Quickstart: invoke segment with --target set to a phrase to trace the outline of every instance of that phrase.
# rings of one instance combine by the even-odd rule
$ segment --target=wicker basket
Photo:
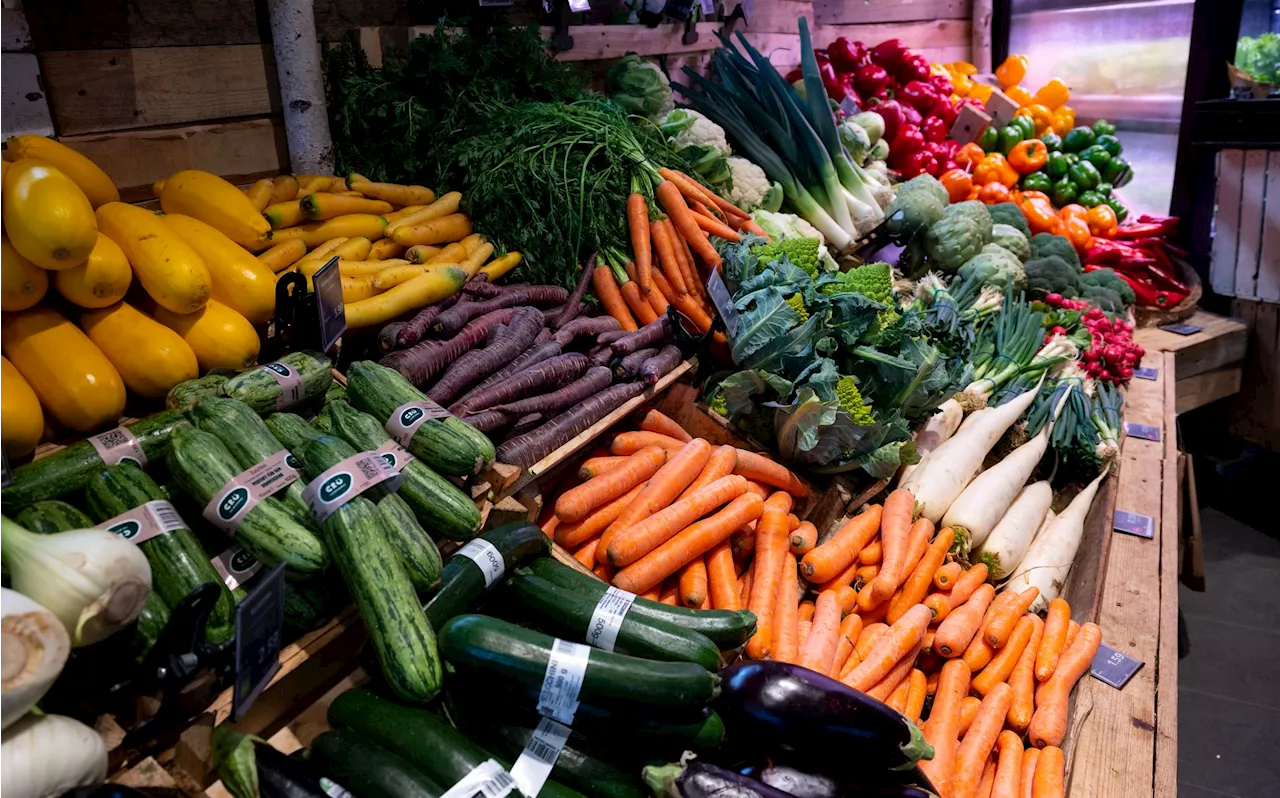
[[[1133,308],[1137,328],[1152,328],[1160,325],[1184,321],[1193,315],[1203,294],[1203,287],[1197,274],[1184,259],[1171,256],[1177,278],[1190,289],[1188,296],[1177,305],[1170,308],[1155,308],[1139,306]]]

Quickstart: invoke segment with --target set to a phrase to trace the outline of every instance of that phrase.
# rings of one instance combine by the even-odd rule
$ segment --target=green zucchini
[[[719,694],[720,677],[699,665],[683,662],[661,662],[591,649],[578,699],[609,709],[634,712],[647,711],[657,714],[699,711]],[[499,681],[507,681],[537,689],[543,684],[555,639],[549,636],[499,619],[481,615],[461,615],[448,622],[440,632],[440,650],[444,657],[459,673],[488,674]]]
[[[438,473],[453,476],[477,475],[495,459],[494,446],[488,438],[469,425],[440,409],[445,417],[428,419],[419,425],[405,448]],[[425,402],[435,405],[396,371],[368,361],[357,361],[349,367],[347,391],[352,404],[385,425],[396,409],[409,402]]]
[[[206,636],[211,643],[220,643],[232,638],[235,626],[235,601],[210,562],[207,554],[191,531],[183,526],[138,544],[151,566],[153,590],[171,607],[176,606],[191,592],[204,583],[215,583],[220,589],[218,598],[211,611],[206,628]],[[154,481],[134,463],[125,462],[102,469],[91,478],[85,490],[85,500],[90,514],[99,524],[149,502],[164,499],[164,495]]]
[[[442,561],[440,553],[429,535],[421,526],[410,508],[398,494],[391,493],[376,500],[376,505],[388,535],[388,541],[397,554],[419,596],[428,595],[438,589],[441,583]]]
[[[307,351],[288,353],[275,362],[247,370],[227,380],[223,390],[228,397],[242,401],[257,413],[264,415],[289,407],[301,405],[325,395],[332,382],[332,364],[323,354]],[[266,369],[291,376],[295,374],[302,379],[302,395],[296,401],[282,407],[281,402],[284,392],[280,384]]]
[[[284,448],[274,437],[261,418],[251,408],[237,400],[218,397],[205,397],[196,403],[189,412],[191,418],[198,427],[218,437],[232,454],[242,469],[248,469],[264,461]],[[312,523],[307,504],[301,495],[305,484],[299,478],[274,496],[302,524],[311,527]]]
[[[467,557],[455,554],[444,567],[441,588],[424,608],[434,628],[439,629],[453,617],[471,610],[485,594],[486,584],[484,573],[474,561]],[[502,558],[504,574],[532,559],[545,556],[551,549],[550,539],[534,524],[527,522],[516,522],[498,527],[477,538],[491,544]]]
[[[128,649],[133,653],[136,663],[144,660],[156,643],[170,619],[170,608],[156,591],[152,591],[147,595],[142,609],[132,625],[132,633]]]
[[[420,460],[413,459],[391,464],[400,470],[403,479],[398,492],[424,527],[437,535],[456,540],[467,540],[474,536],[481,523],[480,512],[470,497],[452,483],[436,473]],[[314,422],[317,428],[344,439],[359,451],[377,450],[392,440],[387,432],[372,416],[357,410],[344,401],[330,401]],[[391,453],[391,457],[399,459],[396,453]]]
[[[296,447],[305,440],[311,440],[325,434],[309,423],[299,415],[291,413],[281,412],[271,414],[265,418],[265,425],[279,443],[292,451]]]
[[[347,393],[345,385],[339,383],[335,380],[326,391],[324,402],[326,406],[330,403],[336,401],[347,401]]]
[[[267,497],[246,513],[235,533],[235,540],[260,561],[269,566],[284,562],[294,576],[317,574],[327,566],[328,558],[323,545],[313,532],[300,524],[274,497]],[[174,435],[167,461],[171,473],[178,486],[198,506],[203,508],[242,470],[237,461],[217,437],[205,431],[188,426]]]
[[[322,584],[322,580],[309,580],[305,581],[286,581],[284,589],[284,623],[287,630],[300,634],[314,630],[331,618],[337,608],[343,606],[349,599],[339,586]]]
[[[321,525],[326,544],[353,597],[372,641],[387,682],[399,697],[410,702],[425,702],[438,691],[442,680],[442,668],[438,657],[434,632],[415,594],[413,585],[393,547],[386,522],[372,501],[357,495],[326,518]],[[354,453],[346,443],[329,435],[302,441],[293,449],[308,479],[312,479]]]
[[[36,503],[20,511],[15,518],[19,524],[28,530],[42,534],[50,534],[65,531],[94,527],[93,521],[79,509],[63,501],[57,500],[50,500]]]
[[[437,798],[445,792],[423,772],[398,755],[370,742],[362,735],[348,731],[325,731],[312,740],[309,761],[327,776],[338,782],[361,798]]]
[[[328,722],[335,728],[348,730],[399,755],[422,771],[437,783],[451,787],[487,760],[493,758],[509,770],[510,762],[490,754],[435,714],[423,709],[400,706],[363,689],[352,689],[341,694],[329,705]],[[549,779],[535,798],[582,798],[581,793]]]
[[[756,623],[754,614],[746,610],[697,610],[672,606],[637,597],[628,615],[634,617],[666,621],[682,628],[703,634],[723,650],[736,648],[744,644],[754,634]],[[590,602],[598,602],[607,589],[607,584],[547,557],[529,563],[531,573],[557,585],[583,593]]]
[[[539,630],[576,642],[590,644],[591,623],[597,604],[582,594],[555,584],[534,575],[526,569],[519,569],[507,580],[505,588],[514,600],[509,604],[525,617],[530,617]],[[716,671],[721,665],[720,652],[714,643],[704,635],[684,629],[669,622],[636,616],[628,612],[619,626],[613,652],[655,660],[692,662]]]
[[[200,399],[207,396],[221,396],[225,385],[229,378],[235,375],[235,371],[224,369],[217,369],[204,376],[185,381],[171,388],[166,397],[165,404],[167,409],[176,410],[189,410]]]
[[[74,494],[83,489],[90,476],[105,464],[96,449],[87,441],[81,441],[50,455],[23,465],[13,471],[11,485],[0,490],[0,499],[9,513],[40,500],[54,499]],[[175,430],[188,425],[185,414],[180,411],[164,411],[140,420],[126,427],[137,439],[150,463],[162,461],[168,452],[170,439]]]

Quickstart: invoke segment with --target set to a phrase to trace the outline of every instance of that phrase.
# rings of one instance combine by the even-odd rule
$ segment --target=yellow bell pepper
[[[1056,134],[1063,135],[1075,127],[1075,113],[1073,109],[1067,106],[1062,106],[1053,112],[1052,119],[1052,128]]]
[[[968,77],[977,73],[977,67],[973,64],[968,62],[958,61],[946,65],[953,73]]]
[[[1034,101],[1052,110],[1063,106],[1069,98],[1069,89],[1065,82],[1058,78],[1053,78],[1035,93]]]
[[[969,92],[968,96],[978,100],[985,104],[989,101],[994,90],[992,86],[984,83],[973,82],[972,86]]]
[[[1018,110],[1021,111],[1026,111],[1033,121],[1035,125],[1035,130],[1037,136],[1042,134],[1048,130],[1052,129],[1053,121],[1053,112],[1047,107],[1041,104],[1034,103],[1024,108]]]
[[[995,75],[1002,86],[1006,88],[1016,86],[1025,78],[1028,66],[1028,60],[1026,56],[1010,54],[1000,66],[996,68]]]
[[[1033,99],[1028,90],[1023,87],[1015,85],[1004,89],[1004,93],[1011,99],[1015,101],[1021,108],[1025,108],[1033,103]]]
[[[958,73],[952,73],[951,78],[953,89],[956,95],[963,97],[969,96],[973,89],[974,83],[969,77]]]

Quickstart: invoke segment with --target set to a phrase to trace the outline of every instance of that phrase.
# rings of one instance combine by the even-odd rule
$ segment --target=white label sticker
[[[324,792],[331,798],[355,798],[352,794],[340,785],[324,776],[319,779],[319,785]]]
[[[276,398],[276,409],[280,411],[287,410],[302,401],[305,396],[305,387],[300,373],[292,367],[282,362],[274,362],[261,366],[259,369],[273,378],[279,385],[281,389],[281,395]]]
[[[520,791],[531,798],[537,796],[548,779],[553,768],[566,743],[571,731],[569,727],[548,718],[542,718],[530,738],[528,743],[513,765],[510,773]]]
[[[131,431],[124,427],[119,427],[100,434],[91,436],[87,440],[97,452],[105,465],[115,465],[127,460],[135,463],[140,467],[145,467],[148,461],[140,443]]]
[[[282,449],[261,462],[238,474],[218,491],[203,510],[202,514],[212,525],[226,533],[233,535],[248,512],[264,499],[282,490],[299,478],[298,462],[288,451]]]
[[[556,638],[554,642],[541,689],[537,709],[540,714],[566,724],[571,724],[579,704],[578,699],[588,663],[591,649],[587,646]]]
[[[228,590],[234,590],[251,578],[261,569],[261,563],[241,546],[235,545],[211,559],[211,564],[222,579]]]
[[[479,765],[443,794],[440,798],[501,798],[516,788],[516,782],[495,759],[489,759]]]
[[[486,589],[490,587],[503,576],[505,569],[505,563],[499,550],[487,541],[481,538],[475,538],[459,549],[455,556],[462,556],[471,559],[480,569],[484,577]]]
[[[604,651],[613,652],[617,637],[622,622],[637,596],[633,593],[610,586],[597,604],[592,616],[588,630],[586,643]]]
[[[303,492],[303,496],[316,520],[322,522],[352,499],[379,483],[391,480],[390,489],[394,491],[399,484],[399,472],[391,468],[382,456],[374,452],[362,452],[347,458],[325,471],[307,485]]]
[[[170,502],[163,500],[152,500],[96,526],[99,528],[108,531],[136,544],[140,544],[154,538],[178,529],[186,529],[186,524]]]
[[[446,418],[451,415],[448,411],[433,401],[424,398],[406,403],[395,409],[386,423],[385,428],[389,435],[402,446],[408,446],[419,426],[428,420]]]
[[[408,463],[418,459],[394,440],[389,440],[374,451],[379,455],[388,463],[386,464],[398,471],[402,470]]]

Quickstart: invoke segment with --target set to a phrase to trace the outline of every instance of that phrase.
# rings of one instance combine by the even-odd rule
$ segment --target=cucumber
[[[133,624],[129,650],[133,652],[135,662],[142,662],[156,643],[170,619],[170,608],[156,592],[152,591],[147,595],[142,609]]]
[[[291,451],[304,441],[317,438],[324,434],[297,414],[280,412],[269,415],[265,420],[265,425],[278,442]]]
[[[438,473],[453,476],[477,475],[491,464],[496,457],[494,446],[486,436],[441,409],[445,416],[424,421],[416,430],[405,448]],[[357,361],[349,367],[347,390],[351,403],[385,425],[397,408],[409,402],[417,401],[433,403],[396,371],[369,361]]]
[[[470,611],[485,594],[486,586],[484,574],[476,563],[468,557],[454,555],[443,569],[441,588],[424,608],[434,628],[438,629],[455,616]],[[551,549],[550,539],[534,524],[527,522],[516,522],[498,527],[479,537],[494,547],[503,560],[504,573],[508,573],[532,559],[545,556]]]
[[[318,574],[327,566],[329,558],[321,542],[312,531],[303,526],[272,496],[260,502],[243,516],[234,539],[264,564],[272,566],[283,561],[294,576]],[[242,470],[233,456],[216,436],[189,425],[174,435],[167,459],[168,467],[179,488],[199,507],[204,508],[225,485]]]
[[[237,400],[218,397],[205,397],[197,402],[189,412],[192,421],[200,428],[218,437],[231,453],[242,469],[248,469],[262,462],[283,448],[257,414],[245,404]],[[304,484],[300,478],[273,496],[302,524],[309,527],[313,526],[308,507],[302,496]]]
[[[321,526],[326,544],[354,600],[372,641],[387,682],[398,696],[410,702],[425,702],[438,691],[442,680],[442,668],[437,653],[435,635],[415,594],[413,585],[390,541],[386,524],[373,502],[363,496],[356,496],[324,520]],[[302,441],[293,450],[310,480],[353,453],[346,443],[329,435]]]
[[[353,689],[340,694],[331,704],[328,711],[328,722],[335,728],[348,730],[399,755],[422,771],[430,778],[448,789],[487,760],[493,758],[509,770],[510,762],[493,756],[433,713],[426,710],[401,706],[386,700],[367,690]],[[581,798],[581,794],[549,779],[535,798]]]
[[[510,604],[523,616],[531,618],[539,630],[576,642],[590,644],[591,621],[597,604],[582,594],[535,576],[526,569],[519,569],[506,581],[506,589],[514,600]],[[714,643],[704,635],[684,629],[669,622],[635,616],[628,612],[620,624],[613,652],[655,660],[692,662],[716,671],[721,665],[720,652]]]
[[[719,694],[720,678],[699,665],[682,662],[661,662],[591,649],[578,700],[613,710],[662,714],[698,712]],[[544,680],[554,641],[552,637],[499,619],[481,615],[461,615],[448,622],[440,632],[440,651],[457,672],[490,675],[498,681],[508,681],[532,688],[540,688]]]
[[[633,617],[666,621],[684,629],[701,633],[723,650],[736,648],[744,644],[754,634],[756,623],[754,614],[746,610],[697,610],[672,606],[637,597],[628,615]],[[598,602],[607,589],[607,584],[547,557],[529,563],[531,573],[557,585],[583,593],[591,603]]]
[[[171,388],[166,397],[165,404],[169,410],[189,410],[200,399],[207,396],[220,396],[228,379],[237,373],[226,369],[217,369],[204,376],[185,381]]]
[[[257,413],[264,415],[289,407],[301,405],[325,395],[332,382],[332,363],[321,353],[306,351],[288,353],[275,362],[247,370],[227,380],[223,390],[228,397],[242,401]],[[280,403],[284,393],[282,386],[266,369],[270,368],[282,374],[295,375],[301,378],[302,394],[298,399],[282,407]]]
[[[403,477],[398,493],[410,507],[422,525],[434,534],[456,540],[466,540],[474,536],[481,523],[480,512],[468,495],[415,458],[405,463],[396,463]],[[330,401],[314,422],[316,427],[344,439],[359,451],[375,450],[392,440],[385,430],[371,415],[360,412],[344,401]]]
[[[89,528],[94,525],[92,520],[76,507],[59,500],[49,500],[36,503],[20,511],[15,518],[19,524],[28,530],[42,534],[48,534],[72,530]]]
[[[192,532],[184,526],[140,543],[139,547],[151,566],[153,590],[171,607],[176,606],[192,591],[204,583],[214,583],[221,589],[207,621],[206,636],[211,643],[221,643],[231,638],[235,627],[235,601],[210,563],[209,558]],[[134,463],[124,462],[101,470],[89,479],[84,498],[90,514],[99,524],[151,501],[164,499],[164,495],[154,481]]]
[[[441,583],[442,561],[440,553],[429,535],[419,524],[411,509],[399,495],[392,493],[377,500],[376,505],[388,535],[388,541],[399,556],[400,561],[419,596],[428,595],[438,589]]]
[[[61,498],[81,491],[92,474],[105,464],[95,449],[88,441],[81,441],[50,455],[23,465],[13,471],[12,484],[0,491],[0,499],[8,513],[41,500]],[[164,411],[140,420],[126,427],[139,442],[149,462],[154,463],[163,460],[169,450],[170,438],[176,430],[188,424],[185,414],[180,411]]]
[[[362,798],[437,798],[445,792],[424,773],[400,756],[368,741],[362,735],[349,731],[325,731],[312,740],[309,761],[327,776]]]

